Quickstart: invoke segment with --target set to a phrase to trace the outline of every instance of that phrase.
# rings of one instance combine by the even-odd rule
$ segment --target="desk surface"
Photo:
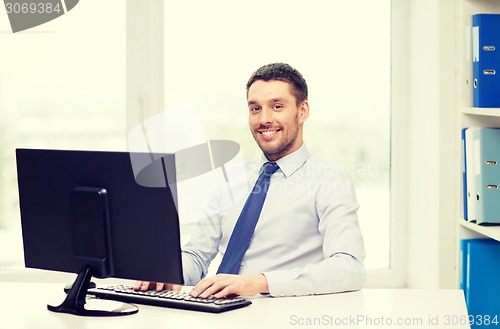
[[[139,313],[129,316],[105,318],[89,318],[51,312],[47,310],[46,304],[63,297],[61,284],[40,283],[0,282],[0,327],[12,329],[44,328],[57,329],[109,329],[113,328],[128,329],[146,328],[150,329],[161,328],[229,328],[232,324],[236,328],[333,328],[363,327],[368,328],[470,328],[467,322],[467,313],[462,290],[370,289],[364,289],[360,291],[338,294],[315,296],[275,298],[264,296],[251,297],[253,304],[248,307],[219,314],[212,314],[139,305]]]

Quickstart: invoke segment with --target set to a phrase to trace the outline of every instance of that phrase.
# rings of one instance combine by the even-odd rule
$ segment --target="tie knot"
[[[263,166],[263,172],[267,175],[271,175],[280,167],[274,162],[266,162]]]

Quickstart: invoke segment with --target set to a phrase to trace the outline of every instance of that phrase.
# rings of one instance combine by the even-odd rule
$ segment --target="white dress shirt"
[[[249,247],[243,258],[239,274],[264,274],[267,278],[269,291],[272,296],[294,296],[340,292],[360,289],[365,281],[366,273],[363,262],[365,255],[364,244],[357,217],[358,206],[352,181],[348,174],[337,165],[331,164],[309,154],[304,143],[298,150],[276,161],[280,168],[271,177],[270,185],[262,211]],[[207,274],[209,265],[219,251],[222,256],[226,249],[233,229],[245,202],[245,197],[230,208],[222,206],[224,197],[222,192],[214,195],[209,206],[211,215],[197,224],[190,240],[184,247],[182,256],[185,284],[194,285]],[[267,160],[263,155],[260,160],[248,164],[248,193],[255,183],[263,165]]]

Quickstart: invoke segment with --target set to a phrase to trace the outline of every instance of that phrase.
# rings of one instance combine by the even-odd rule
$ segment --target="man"
[[[356,214],[358,206],[350,177],[337,166],[325,162],[309,154],[303,140],[303,126],[309,115],[308,93],[306,81],[299,72],[287,64],[275,63],[260,67],[250,78],[247,84],[247,97],[249,112],[249,125],[253,136],[263,153],[262,159],[249,165],[249,174],[252,178],[251,185],[255,184],[265,162],[271,162],[278,169],[272,174],[263,206],[259,207],[260,215],[247,249],[241,250],[229,241],[232,235],[237,235],[237,221],[244,206],[244,201],[216,216],[211,216],[192,236],[191,240],[183,249],[184,280],[187,285],[195,285],[191,292],[194,297],[206,297],[213,295],[218,298],[230,295],[253,295],[266,292],[274,296],[291,296],[340,292],[360,289],[364,283],[366,272],[363,263],[365,254],[363,241]],[[244,257],[237,263],[237,272],[230,274],[224,270],[215,276],[205,277],[210,263],[218,252],[228,257],[238,248]],[[144,290],[154,287],[154,283],[138,282],[135,288]],[[178,289],[178,286],[158,283],[156,289]],[[216,208],[221,199],[216,196],[211,205]]]

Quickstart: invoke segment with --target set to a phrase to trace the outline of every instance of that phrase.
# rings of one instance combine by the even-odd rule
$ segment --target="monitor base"
[[[134,314],[138,312],[137,306],[121,302],[107,300],[91,297],[87,298],[87,293],[92,275],[90,266],[85,266],[78,275],[75,281],[62,304],[57,306],[51,305],[47,305],[48,310],[53,312],[66,313],[81,316],[97,316],[101,317],[106,316],[121,316]]]
[[[138,307],[132,304],[95,298],[92,297],[87,299],[85,304],[83,306],[79,307],[71,303],[66,303],[66,299],[62,304],[57,306],[47,305],[48,310],[53,311],[51,312],[66,313],[80,316],[101,317],[131,315],[138,312]]]

